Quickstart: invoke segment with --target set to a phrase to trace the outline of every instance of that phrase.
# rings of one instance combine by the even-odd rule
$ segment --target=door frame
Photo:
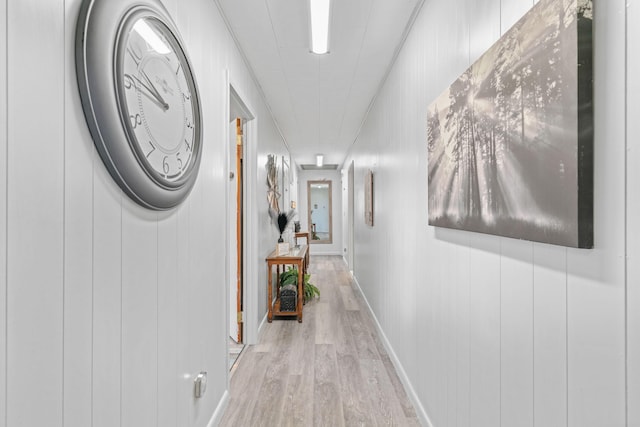
[[[354,236],[355,232],[354,228],[355,226],[354,222],[355,212],[355,200],[354,193],[355,189],[354,174],[355,165],[353,159],[349,165],[347,173],[347,252],[347,264],[352,274],[354,273],[355,247]]]
[[[225,93],[224,104],[225,118],[224,135],[226,159],[225,166],[225,178],[229,177],[229,162],[230,156],[236,157],[236,153],[231,153],[229,141],[231,136],[229,123],[232,112],[232,103],[236,109],[233,113],[242,117],[244,124],[243,199],[243,267],[243,324],[244,329],[243,338],[244,345],[257,343],[258,333],[257,317],[258,299],[258,277],[257,264],[253,261],[258,259],[257,225],[258,217],[255,197],[257,169],[249,166],[256,163],[257,151],[257,140],[258,120],[242,91],[241,86],[236,83],[227,69],[225,79]],[[228,336],[230,315],[229,298],[229,286],[231,278],[229,263],[227,258],[225,271],[226,331]],[[227,240],[235,237],[235,230],[231,230],[228,190],[225,194],[226,227],[225,236]],[[229,344],[226,339],[227,351]]]
[[[244,343],[244,321],[236,314],[243,311],[244,299],[244,273],[243,256],[244,251],[243,220],[244,208],[243,204],[244,186],[243,178],[244,168],[242,163],[244,155],[244,119],[237,117],[229,122],[229,153],[228,166],[230,170],[229,175],[229,185],[227,189],[228,203],[227,208],[229,236],[227,243],[227,254],[229,261],[229,275],[228,286],[230,295],[229,302],[229,336],[238,343]],[[239,108],[231,106],[230,118],[236,114]]]

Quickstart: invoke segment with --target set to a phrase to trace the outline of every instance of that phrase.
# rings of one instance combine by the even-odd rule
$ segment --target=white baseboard
[[[262,337],[262,332],[265,324],[266,324],[268,317],[268,313],[265,313],[265,314],[260,323],[258,327],[258,333],[256,338],[257,338],[256,342],[252,344],[259,344],[260,340],[261,335]]]
[[[342,253],[338,252],[340,251],[336,251],[318,252],[314,251],[313,253],[310,253],[310,256],[342,256]]]
[[[214,427],[219,425],[221,421],[225,411],[229,403],[230,396],[228,390],[226,390],[223,395],[218,404],[216,409],[213,414],[206,427]]]
[[[380,324],[375,313],[369,303],[355,275],[352,272],[352,277],[358,291],[361,295],[374,321],[377,330],[381,338],[383,344],[395,368],[408,396],[414,407],[421,424],[428,427],[434,427],[424,407],[420,401],[410,380],[407,374],[399,360],[392,346]]]

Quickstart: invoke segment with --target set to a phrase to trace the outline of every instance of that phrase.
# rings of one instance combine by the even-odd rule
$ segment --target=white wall
[[[0,100],[4,100],[0,104],[0,384],[6,384],[6,368],[7,318],[6,314],[7,304],[7,258],[6,254],[7,246],[6,242],[7,232],[7,174],[2,172],[7,170],[7,157],[8,153],[7,140],[8,135],[7,128],[7,101],[7,76],[7,46],[6,31],[0,31]],[[6,413],[6,387],[0,385],[0,427],[6,427],[6,417],[1,415]],[[6,23],[6,0],[0,0],[0,22]]]
[[[627,16],[627,50],[628,54],[627,83],[627,174],[627,326],[628,347],[627,352],[628,374],[628,427],[640,427],[640,238],[640,193],[637,189],[640,182],[640,141],[638,137],[640,133],[640,81],[636,78],[640,73],[640,6],[640,0],[632,0],[628,3]]]
[[[307,182],[315,180],[330,180],[332,183],[332,244],[316,243],[310,244],[310,255],[343,255],[342,220],[342,188],[341,175],[340,171],[326,170],[300,170],[298,173],[298,192],[299,196],[298,207],[298,217],[301,223],[301,230],[305,231],[309,230],[308,221],[308,211]]]
[[[595,2],[595,249],[580,250],[459,231],[435,228],[427,225],[426,107],[533,5],[534,0],[427,0],[389,77],[375,103],[344,167],[355,160],[355,275],[386,336],[424,419],[435,426],[626,426],[626,383],[629,379],[629,425],[640,426],[640,344],[638,323],[640,274],[633,262],[640,252],[636,243],[640,221],[637,168],[639,143],[637,82],[629,90],[629,136],[625,136],[625,81],[626,1]],[[367,227],[363,220],[364,174],[369,167],[375,174],[375,227]],[[637,45],[639,17],[638,0],[630,2],[629,47]],[[629,82],[638,72],[638,49],[632,49]],[[629,162],[629,190],[625,189],[625,162]],[[625,268],[626,243],[629,247],[630,268]],[[629,350],[627,354],[626,324],[629,329]]]
[[[228,385],[226,358],[227,327],[225,273],[226,257],[224,201],[227,183],[225,146],[228,108],[227,71],[255,111],[259,145],[255,150],[254,177],[250,197],[261,205],[254,222],[266,212],[265,185],[266,173],[260,169],[267,152],[282,155],[287,151],[257,90],[212,0],[165,0],[165,4],[177,23],[193,63],[201,93],[204,128],[203,160],[195,188],[183,205],[167,213],[146,211],[127,198],[111,178],[96,151],[84,119],[76,82],[74,57],[75,27],[81,0],[1,0],[0,9],[0,59],[0,325],[0,426],[205,426],[223,401]],[[255,226],[257,251],[251,262],[262,273],[267,246],[262,242],[273,238],[273,231]],[[209,384],[204,399],[193,399],[193,376],[201,370],[209,371]],[[257,306],[254,323],[266,312],[266,295]]]

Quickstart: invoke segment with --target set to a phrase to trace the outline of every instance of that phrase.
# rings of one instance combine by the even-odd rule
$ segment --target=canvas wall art
[[[373,172],[370,170],[368,170],[365,175],[365,209],[364,207],[365,224],[366,224],[372,227],[374,224],[373,216],[374,218],[373,209],[374,205],[373,194]]]
[[[541,0],[496,43],[429,106],[427,121],[428,167],[428,204],[430,225],[467,230],[572,247],[589,248],[593,246],[593,111],[592,32],[593,8],[591,0]]]

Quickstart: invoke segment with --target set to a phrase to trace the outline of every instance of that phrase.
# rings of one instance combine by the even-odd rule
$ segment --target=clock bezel
[[[79,88],[84,114],[96,147],[102,160],[113,179],[130,198],[140,205],[152,210],[168,210],[180,204],[189,194],[196,182],[202,155],[202,113],[198,88],[192,65],[177,28],[163,5],[157,0],[108,0],[87,0],[82,4],[76,31],[76,68]],[[192,90],[194,118],[194,141],[191,165],[181,178],[172,182],[154,177],[152,166],[141,162],[136,148],[137,140],[131,133],[123,115],[126,111],[121,94],[122,85],[118,73],[122,31],[130,20],[140,16],[150,16],[162,23],[173,36],[177,45],[176,56],[184,59],[185,77]]]
[[[114,63],[114,73],[117,101],[119,106],[122,123],[126,130],[130,146],[140,165],[157,185],[170,189],[178,188],[184,185],[188,179],[195,164],[195,153],[200,140],[201,120],[199,109],[196,108],[199,101],[191,67],[184,50],[174,33],[158,16],[147,9],[134,8],[122,19],[116,40],[116,53],[117,57]],[[126,99],[123,74],[126,51],[131,30],[137,21],[146,18],[155,20],[167,30],[175,40],[175,45],[170,40],[170,45],[179,61],[183,70],[190,95],[190,103],[193,110],[193,122],[194,130],[192,158],[187,168],[177,180],[169,180],[164,178],[161,173],[156,170],[145,157],[139,140],[130,123],[128,114],[132,113],[128,109]]]

